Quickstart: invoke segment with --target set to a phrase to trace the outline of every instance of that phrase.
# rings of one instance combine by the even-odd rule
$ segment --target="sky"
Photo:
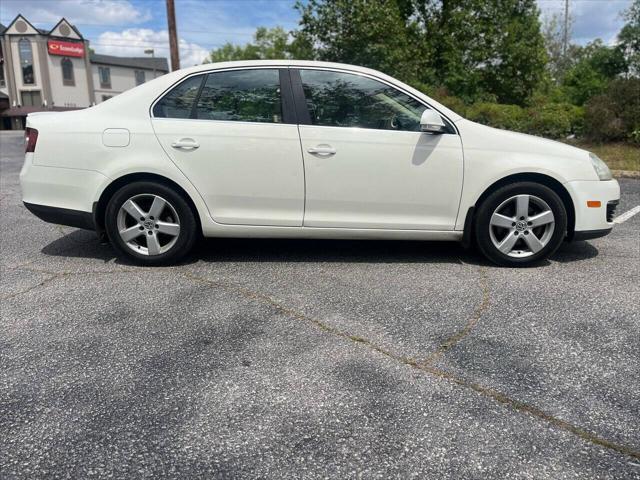
[[[63,16],[76,26],[97,53],[126,56],[144,56],[143,49],[154,48],[156,56],[169,56],[165,0],[0,0],[0,22],[6,26],[21,12],[31,23],[40,28],[52,28]],[[257,26],[275,27],[280,26],[290,31],[296,27],[299,16],[294,8],[295,0],[175,0],[178,33],[182,67],[200,64],[209,51],[228,42],[243,44],[251,41]],[[615,43],[616,36],[624,22],[620,15],[630,5],[632,0],[570,0],[570,8],[573,19],[572,32],[572,42],[583,44],[600,37],[607,43]],[[543,17],[564,13],[564,0],[537,0]]]

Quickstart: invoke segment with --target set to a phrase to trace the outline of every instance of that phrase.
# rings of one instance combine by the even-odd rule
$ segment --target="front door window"
[[[426,107],[410,96],[386,84],[364,76],[340,72],[317,70],[300,70],[300,74],[312,125],[407,131],[420,131],[420,122],[421,116]]]

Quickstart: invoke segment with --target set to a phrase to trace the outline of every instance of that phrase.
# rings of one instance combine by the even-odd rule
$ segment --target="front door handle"
[[[322,156],[330,156],[336,154],[336,149],[326,144],[323,144],[319,145],[315,146],[317,147],[312,147],[307,150],[309,154],[314,154]]]
[[[189,138],[183,138],[181,139],[176,141],[171,144],[172,147],[178,149],[182,149],[191,150],[196,149],[200,146],[198,142],[193,139]]]

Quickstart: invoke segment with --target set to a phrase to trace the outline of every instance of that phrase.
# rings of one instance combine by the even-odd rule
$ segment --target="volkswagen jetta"
[[[173,263],[189,251],[200,234],[209,237],[295,237],[314,238],[448,240],[475,243],[484,255],[499,265],[526,266],[551,256],[564,240],[594,238],[609,233],[620,190],[606,165],[592,153],[550,140],[491,128],[471,122],[411,87],[377,71],[349,65],[300,61],[254,61],[209,64],[173,72],[93,107],[72,112],[31,114],[27,118],[25,163],[20,176],[25,206],[41,220],[104,232],[120,254],[145,264]]]

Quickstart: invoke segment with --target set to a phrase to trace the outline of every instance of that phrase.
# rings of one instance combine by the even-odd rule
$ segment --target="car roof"
[[[267,66],[284,66],[315,67],[340,69],[372,74],[379,76],[386,75],[381,72],[368,68],[354,65],[341,63],[306,60],[277,59],[275,60],[252,60],[232,61],[209,63],[183,69],[183,71],[195,72],[213,69],[218,69],[240,67],[250,67],[254,66],[258,67]]]

